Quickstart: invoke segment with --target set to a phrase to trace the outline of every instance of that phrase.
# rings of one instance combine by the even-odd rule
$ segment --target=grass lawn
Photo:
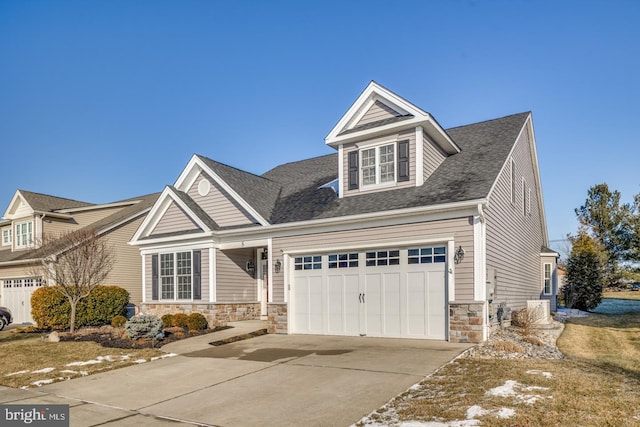
[[[640,426],[640,313],[618,316],[611,316],[591,314],[586,318],[570,320],[558,341],[558,347],[568,357],[562,360],[458,358],[372,415],[359,425],[398,425],[406,421],[440,423],[431,425],[464,427],[477,426]]]
[[[603,298],[621,299],[640,300],[640,291],[625,291],[623,292],[604,292],[603,294]]]
[[[47,342],[43,340],[42,336],[33,334],[18,334],[11,331],[2,331],[0,335],[0,354],[2,354],[2,363],[0,363],[0,384],[5,386],[34,388],[42,385],[87,375],[152,360],[166,354],[156,349],[127,349],[105,348],[94,342]]]

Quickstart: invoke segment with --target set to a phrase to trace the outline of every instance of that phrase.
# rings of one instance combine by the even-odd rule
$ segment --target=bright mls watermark
[[[69,405],[0,405],[0,426],[21,426],[58,427],[69,427]]]

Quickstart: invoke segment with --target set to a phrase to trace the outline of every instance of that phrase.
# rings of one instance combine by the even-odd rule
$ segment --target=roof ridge
[[[531,114],[531,111],[525,111],[519,113],[511,114],[496,118],[484,120],[483,121],[461,125],[449,128],[444,129],[448,132],[448,131],[462,128],[466,127],[479,125],[505,119],[510,118],[521,115],[527,115]]]
[[[83,203],[93,205],[95,205],[95,203],[64,197],[56,196],[48,194],[22,189],[20,189],[16,190],[22,193],[28,193],[33,195],[40,196],[49,197],[61,200],[65,200],[78,203]]]
[[[272,182],[272,181],[268,179],[256,174],[239,168],[234,166],[232,166],[210,158],[206,156],[198,154],[195,155],[201,158],[215,163],[242,173],[246,174]]]
[[[337,152],[332,152],[334,153],[330,153],[323,155],[317,156],[303,159],[284,163],[277,165],[265,172],[265,174],[268,172],[280,167],[293,164],[304,162],[325,157],[334,156],[338,154]],[[267,179],[269,178],[264,178]]]

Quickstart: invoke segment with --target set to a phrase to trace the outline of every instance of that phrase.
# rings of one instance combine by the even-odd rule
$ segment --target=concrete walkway
[[[208,342],[229,337],[227,330],[174,343],[164,350],[180,354],[173,357],[45,386],[35,391],[0,388],[0,403],[67,403],[71,405],[71,423],[72,427],[93,426],[149,426],[180,425],[229,426],[347,426],[374,410],[462,352],[469,346],[438,341],[295,335],[267,335],[217,347],[210,346]],[[263,325],[241,322],[234,331],[245,333]]]
[[[233,337],[240,336],[264,329],[267,329],[267,321],[253,320],[248,321],[230,322],[228,324],[231,328],[208,334],[198,336],[187,339],[176,341],[162,346],[161,350],[167,353],[183,354],[205,349],[211,348],[210,342],[222,340]]]

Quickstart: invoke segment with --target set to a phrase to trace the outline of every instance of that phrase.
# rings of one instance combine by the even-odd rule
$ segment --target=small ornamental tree
[[[573,247],[567,263],[566,285],[564,289],[566,302],[569,307],[585,311],[593,309],[599,305],[602,299],[603,284],[603,261],[598,243],[583,230],[573,239]]]
[[[105,239],[100,238],[95,232],[90,230],[81,229],[56,236],[49,236],[44,238],[41,246],[36,252],[41,261],[34,268],[33,277],[46,277],[48,283],[58,285],[58,289],[70,303],[70,316],[69,321],[71,334],[75,331],[77,306],[79,301],[87,297],[96,287],[104,282],[114,265],[114,252]]]

